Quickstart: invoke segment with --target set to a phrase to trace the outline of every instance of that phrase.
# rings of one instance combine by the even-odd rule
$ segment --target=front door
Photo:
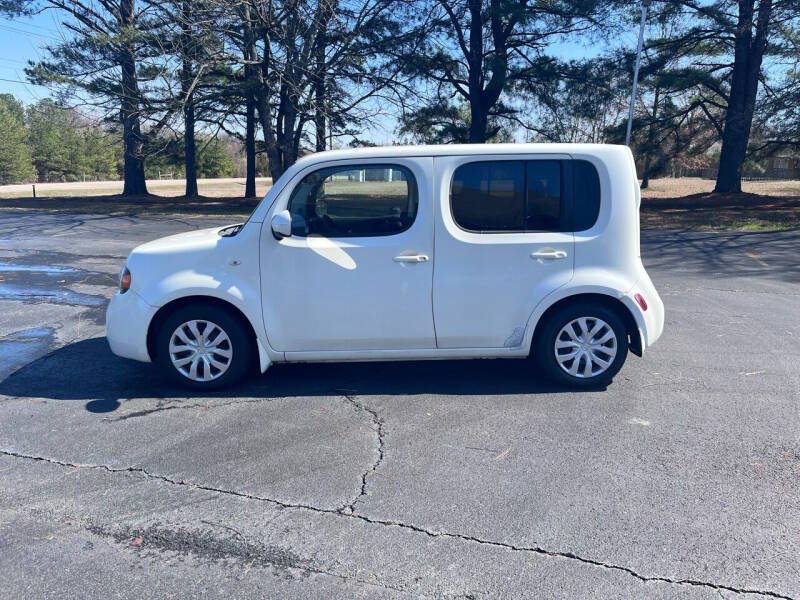
[[[299,172],[276,200],[272,214],[289,209],[292,219],[292,235],[279,240],[273,238],[269,217],[262,228],[261,257],[263,309],[268,341],[275,350],[290,352],[426,349],[435,348],[432,308],[433,241],[432,158],[390,158],[317,164]]]
[[[535,307],[546,295],[568,282],[573,274],[574,238],[569,221],[572,179],[569,155],[527,155],[518,156],[456,157],[436,158],[438,204],[436,214],[436,259],[434,281],[434,315],[439,348],[517,348],[522,345],[527,322]]]

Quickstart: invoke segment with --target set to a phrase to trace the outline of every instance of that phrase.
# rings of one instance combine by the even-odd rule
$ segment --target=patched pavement
[[[640,359],[632,357],[607,391],[566,393],[533,379],[525,361],[450,361],[359,364],[280,365],[234,389],[210,395],[187,394],[160,381],[149,366],[113,357],[103,338],[104,307],[128,250],[144,240],[224,221],[187,217],[124,217],[9,211],[0,214],[0,559],[0,588],[6,598],[321,597],[364,598],[675,598],[800,597],[800,326],[800,232],[642,232],[642,254],[668,310],[664,337]]]

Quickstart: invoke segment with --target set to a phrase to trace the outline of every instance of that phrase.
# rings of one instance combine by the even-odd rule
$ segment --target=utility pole
[[[625,145],[629,146],[630,142],[632,123],[636,98],[639,71],[640,67],[640,62],[647,11],[651,0],[643,0],[641,10],[641,18],[636,55],[631,99],[630,102],[627,127]]]

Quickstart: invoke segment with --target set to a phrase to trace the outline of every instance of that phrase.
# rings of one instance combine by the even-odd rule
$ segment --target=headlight
[[[125,265],[120,273],[119,282],[119,292],[124,293],[130,289],[132,281],[132,276],[130,270]]]

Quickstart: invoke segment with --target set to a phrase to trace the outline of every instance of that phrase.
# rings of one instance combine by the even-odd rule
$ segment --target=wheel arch
[[[200,303],[215,306],[221,309],[228,311],[239,320],[248,332],[252,339],[254,348],[258,348],[259,355],[255,358],[260,358],[260,345],[255,329],[250,321],[240,308],[231,302],[215,296],[195,294],[194,295],[184,296],[174,299],[159,308],[154,315],[149,324],[146,338],[147,350],[151,360],[155,360],[156,352],[156,343],[157,333],[160,327],[169,316],[177,310],[186,306]]]
[[[640,330],[634,316],[622,300],[612,295],[595,292],[582,292],[563,297],[549,305],[538,318],[534,327],[529,346],[529,355],[532,350],[534,342],[543,325],[553,314],[567,306],[583,302],[588,302],[601,305],[613,311],[623,320],[628,334],[630,351],[641,358],[643,351],[643,347]]]

